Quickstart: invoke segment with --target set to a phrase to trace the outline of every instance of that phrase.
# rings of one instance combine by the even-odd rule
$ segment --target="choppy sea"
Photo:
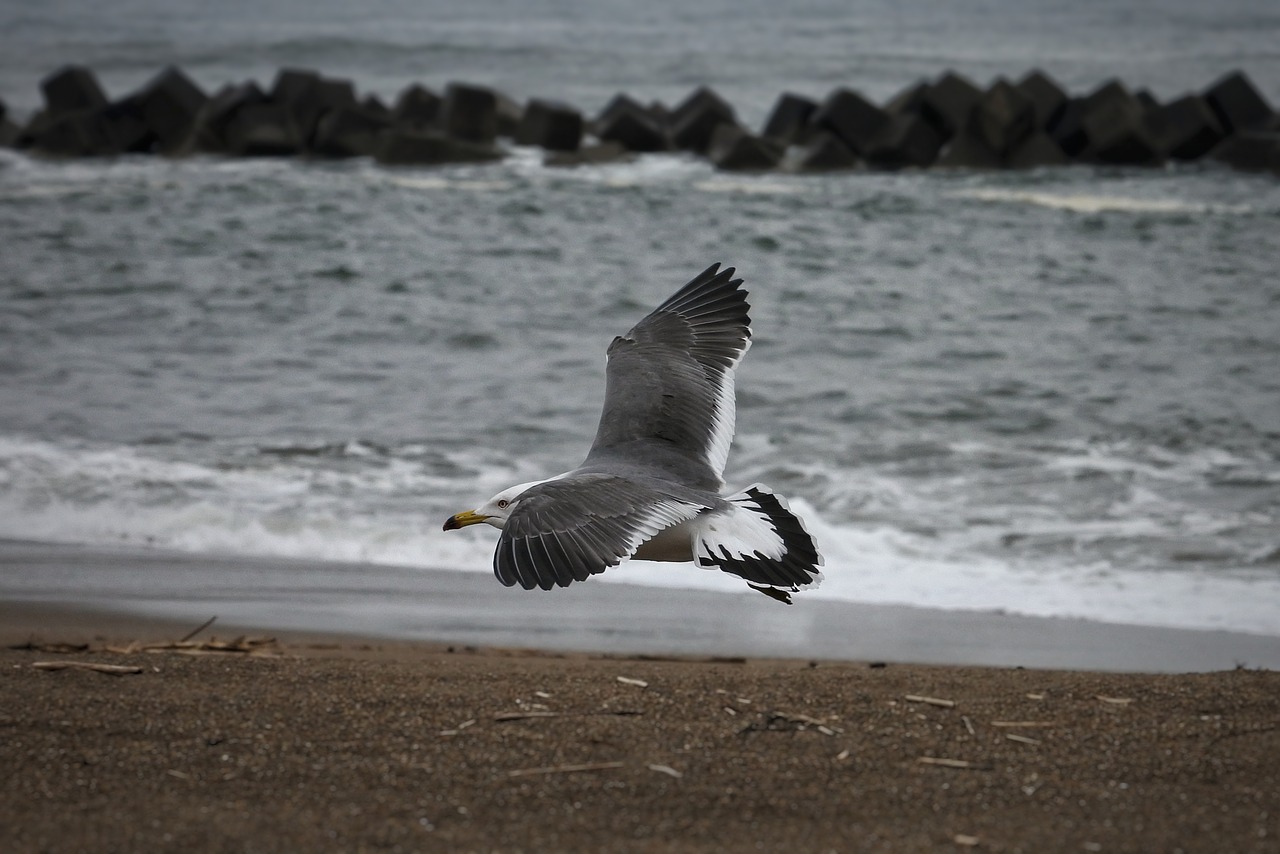
[[[489,572],[494,531],[441,532],[442,519],[506,486],[576,466],[595,434],[607,342],[713,260],[737,266],[752,296],[755,342],[738,375],[738,432],[726,477],[733,486],[765,481],[806,517],[828,560],[818,597],[1280,634],[1280,181],[1200,165],[1141,171],[1079,167],[1021,174],[863,173],[825,177],[723,176],[693,158],[671,155],[563,172],[542,167],[537,151],[518,150],[501,165],[424,170],[295,161],[131,158],[60,163],[0,151],[0,538],[171,548],[209,554],[283,555]],[[390,98],[405,84],[460,79],[497,85],[519,97],[558,96],[593,111],[618,91],[675,102],[696,84],[713,84],[756,124],[784,88],[819,96],[839,84],[879,97],[952,67],[980,82],[1041,67],[1078,92],[1114,76],[1168,98],[1242,67],[1275,104],[1280,100],[1280,12],[1243,2],[933,4],[541,3],[468,3],[297,4],[49,3],[0,9],[0,97],[18,114],[38,106],[38,79],[66,61],[91,64],[112,94],[123,94],[172,61],[207,87],[305,64]],[[635,583],[741,589],[739,582],[688,566],[634,563],[602,576]]]

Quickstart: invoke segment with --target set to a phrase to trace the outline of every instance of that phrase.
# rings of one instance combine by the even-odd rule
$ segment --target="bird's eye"
[[[497,503],[497,507],[500,509],[506,509],[509,505],[509,501],[505,499],[500,499]]]

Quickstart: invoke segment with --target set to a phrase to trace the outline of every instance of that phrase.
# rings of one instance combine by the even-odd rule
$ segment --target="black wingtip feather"
[[[749,501],[733,499],[734,503],[765,518],[783,543],[784,550],[781,559],[770,558],[757,551],[751,555],[733,554],[721,544],[716,552],[706,540],[701,543],[702,553],[697,556],[699,565],[706,567],[715,567],[744,579],[754,588],[764,587],[795,592],[820,580],[820,567],[823,562],[813,537],[808,533],[800,519],[787,508],[782,499],[757,484],[745,490],[743,494]]]
[[[749,326],[746,301],[747,292],[741,288],[744,280],[733,278],[737,270],[733,267],[727,267],[720,271],[720,264],[716,263],[691,280],[657,308],[656,312],[668,311],[688,316],[695,313],[702,306],[720,299],[732,300],[740,306],[741,322]]]

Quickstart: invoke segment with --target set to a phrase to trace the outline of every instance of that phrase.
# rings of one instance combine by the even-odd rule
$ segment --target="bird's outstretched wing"
[[[734,371],[751,343],[748,297],[731,267],[720,270],[716,263],[690,282],[609,346],[605,403],[591,454],[597,457],[633,442],[659,440],[667,448],[708,469],[695,478],[698,486],[719,488],[733,434],[735,418]]]
[[[628,478],[598,473],[575,473],[534,486],[519,496],[518,504],[504,525],[494,557],[494,573],[505,586],[521,585],[524,589],[563,587],[614,566],[633,555],[640,545],[662,530],[692,518],[707,508],[691,498],[676,498]]]

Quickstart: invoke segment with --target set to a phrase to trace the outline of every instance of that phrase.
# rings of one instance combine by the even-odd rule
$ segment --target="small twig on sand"
[[[31,663],[31,668],[48,671],[55,671],[67,669],[74,669],[89,670],[115,676],[138,674],[143,673],[143,667],[128,665],[114,665],[89,662],[67,661],[43,661]]]
[[[952,768],[965,769],[980,767],[974,763],[964,760],[939,757],[925,756],[918,757],[918,762],[925,764],[934,765]]]
[[[922,703],[944,708],[952,708],[956,705],[955,701],[920,695],[905,695],[905,700],[909,702],[918,703]]]
[[[503,712],[495,713],[492,719],[496,722],[503,722],[532,719],[577,716],[638,716],[643,714],[643,710],[618,709],[620,710],[608,710],[581,712],[527,711]]]
[[[625,767],[625,762],[616,761],[610,762],[575,764],[514,770],[507,772],[508,777],[514,777],[529,776],[609,770]]]
[[[33,638],[24,643],[12,645],[7,648],[14,650],[35,651],[54,653],[69,653],[84,652],[89,650],[89,643],[78,643],[56,642],[44,643],[36,642]]]
[[[177,643],[183,643],[190,640],[213,624],[217,620],[217,615],[210,617],[210,618],[195,629],[180,639]]]
[[[679,779],[684,775],[679,771],[669,766],[660,764],[648,764],[647,766],[649,770],[665,774],[674,778]]]
[[[150,653],[161,652],[173,652],[191,655],[199,655],[229,653],[249,653],[268,652],[275,649],[276,639],[269,637],[251,637],[241,636],[229,641],[220,641],[215,638],[205,641],[195,641],[189,640],[160,642],[143,644],[138,648],[142,651]]]
[[[494,722],[503,722],[528,719],[561,717],[564,713],[547,711],[531,711],[527,712],[508,712],[496,713],[493,717]]]

